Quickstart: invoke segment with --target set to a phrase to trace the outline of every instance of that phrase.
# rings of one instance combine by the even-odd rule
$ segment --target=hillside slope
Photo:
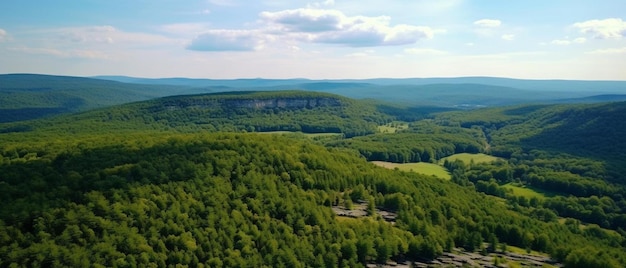
[[[5,126],[0,132],[22,131],[21,126],[28,126],[24,129],[45,128],[59,132],[110,131],[140,129],[168,129],[182,132],[207,131],[265,132],[270,131],[299,131],[307,133],[341,133],[349,137],[374,133],[378,125],[391,120],[391,117],[380,112],[370,102],[353,100],[333,94],[299,91],[278,91],[276,92],[232,92],[196,95],[173,96],[94,110],[78,114],[56,118],[49,121],[40,121],[27,124],[19,123]]]
[[[163,85],[144,85],[132,84],[88,78],[44,75],[26,74],[9,74],[0,76],[0,122],[10,122],[26,120],[65,113],[69,113],[102,107],[149,99],[162,96],[175,94],[187,89],[183,87]]]
[[[389,260],[412,260],[432,258],[458,245],[470,250],[481,249],[483,240],[550,252],[561,260],[580,260],[605,267],[615,267],[626,263],[622,238],[597,228],[574,232],[557,222],[543,222],[506,209],[506,204],[455,184],[428,177],[378,168],[349,152],[323,148],[306,141],[271,135],[245,134],[170,134],[159,132],[138,132],[124,135],[81,135],[74,140],[58,139],[39,143],[26,140],[0,144],[2,189],[0,199],[5,206],[0,207],[0,267],[13,263],[25,266],[79,267],[96,263],[104,266],[149,265],[204,265],[218,267],[248,266],[299,267],[362,267],[368,263],[385,263]],[[334,215],[331,206],[349,206],[367,199],[372,207],[396,215],[392,223],[386,222],[372,209],[369,216],[357,219]]]

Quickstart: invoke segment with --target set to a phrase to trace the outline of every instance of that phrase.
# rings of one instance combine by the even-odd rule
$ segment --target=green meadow
[[[458,160],[460,160],[467,164],[472,163],[470,162],[477,163],[487,163],[494,162],[498,160],[500,160],[500,158],[481,153],[477,154],[463,153],[458,153],[460,154],[455,154],[441,159],[440,162],[442,163],[446,160],[450,161],[451,162]]]
[[[396,169],[403,171],[415,172],[422,174],[435,176],[446,180],[450,180],[451,176],[447,170],[443,167],[439,165],[430,163],[422,163],[424,162],[416,163],[395,163],[380,161],[371,161],[375,165],[390,169]]]
[[[501,186],[502,187],[506,189],[510,189],[515,196],[523,196],[529,199],[535,197],[539,199],[543,199],[547,197],[553,196],[553,194],[538,191],[534,189],[528,188],[520,185],[516,183],[508,183]]]

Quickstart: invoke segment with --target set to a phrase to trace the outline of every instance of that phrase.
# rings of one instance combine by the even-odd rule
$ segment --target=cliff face
[[[327,97],[281,97],[279,98],[260,98],[242,99],[238,98],[230,99],[183,99],[175,101],[169,101],[162,106],[167,110],[172,110],[192,108],[198,108],[202,109],[222,107],[232,109],[240,108],[257,109],[271,109],[275,108],[298,109],[308,109],[318,107],[335,107],[343,105],[339,99]]]
[[[235,108],[253,108],[257,109],[270,108],[292,108],[294,109],[311,108],[323,106],[329,106],[333,107],[342,105],[338,99],[330,98],[275,98],[273,99],[237,99],[225,100],[223,104],[225,106]]]

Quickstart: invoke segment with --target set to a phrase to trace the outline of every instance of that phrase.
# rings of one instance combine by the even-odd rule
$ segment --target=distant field
[[[461,153],[459,154],[455,154],[441,159],[440,162],[442,163],[446,160],[453,162],[453,161],[460,160],[467,164],[471,163],[472,161],[475,163],[486,163],[493,162],[499,160],[500,160],[500,158],[480,153],[479,154]]]
[[[378,126],[378,132],[383,133],[395,133],[400,130],[406,129],[408,128],[408,124],[404,122],[394,121],[394,122],[380,126]]]
[[[451,176],[445,168],[436,164],[428,163],[405,163],[401,164],[388,162],[378,161],[372,161],[371,163],[385,168],[392,169],[398,168],[400,170],[405,171],[409,171],[418,173],[426,175],[432,175],[446,180],[450,180]]]
[[[341,133],[306,133],[300,132],[282,131],[271,131],[267,132],[257,132],[255,133],[266,134],[298,134],[306,136],[310,138],[320,137],[339,136],[344,135]]]
[[[533,189],[520,186],[511,183],[507,183],[509,184],[502,185],[503,188],[512,190],[514,195],[519,196],[523,196],[529,199],[533,197],[535,197],[539,199],[543,199],[547,197],[547,196],[551,196],[554,194],[540,192]]]

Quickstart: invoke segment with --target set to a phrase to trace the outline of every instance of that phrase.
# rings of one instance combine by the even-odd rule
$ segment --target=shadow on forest
[[[626,172],[626,166],[624,162],[626,158],[626,116],[626,102],[608,104],[585,109],[572,109],[559,113],[559,117],[551,120],[562,122],[557,126],[543,130],[540,134],[521,140],[522,146],[533,149],[539,149],[555,153],[563,153],[605,161],[610,172]]]

